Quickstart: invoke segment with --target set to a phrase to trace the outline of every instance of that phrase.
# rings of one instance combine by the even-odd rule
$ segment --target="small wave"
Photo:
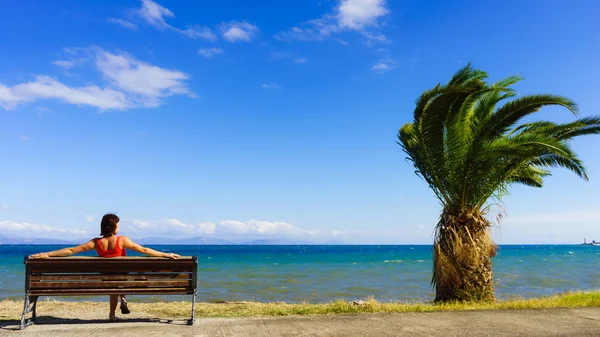
[[[425,261],[426,260],[417,260],[417,262],[421,263]]]
[[[401,263],[404,261],[402,260],[385,260],[384,263]]]
[[[570,251],[567,252],[570,254],[574,254],[574,252]]]

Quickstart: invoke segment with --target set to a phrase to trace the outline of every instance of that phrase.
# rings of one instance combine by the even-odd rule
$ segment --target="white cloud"
[[[334,34],[346,31],[354,31],[359,32],[366,38],[369,43],[387,41],[384,35],[379,32],[373,33],[367,29],[377,29],[381,26],[380,19],[386,15],[389,11],[386,7],[386,0],[340,0],[339,6],[334,9],[332,13],[325,14],[320,18],[307,21],[300,24],[286,31],[281,32],[275,35],[276,39],[287,41],[295,40],[306,41],[318,41],[326,39]],[[338,39],[339,42],[346,45],[346,42]]]
[[[20,84],[10,87],[0,84],[0,106],[8,110],[13,109],[19,105],[40,99],[54,99],[70,104],[91,106],[101,109],[123,109],[130,106],[124,93],[110,88],[101,88],[95,85],[79,87],[71,87],[67,86],[52,77],[38,75],[34,81]]]
[[[240,22],[236,21],[231,21],[230,23],[221,23],[221,29],[224,39],[230,42],[250,42],[254,36],[259,30],[256,26],[245,21]]]
[[[276,221],[275,222],[252,220],[245,222],[234,220],[225,220],[220,222],[220,230],[223,230],[228,233],[233,234],[268,234],[272,235],[279,234],[295,234],[301,232],[306,232],[306,231],[296,228],[289,223]]]
[[[207,58],[211,58],[215,56],[216,55],[224,53],[222,49],[220,48],[203,48],[198,50],[198,53]]]
[[[198,229],[202,232],[206,233],[207,234],[214,234],[216,226],[214,223],[206,222],[198,224]]]
[[[73,235],[86,235],[90,233],[86,230],[74,229],[70,229],[38,224],[32,223],[23,222],[5,221],[0,221],[0,232],[5,233],[19,233],[36,232],[57,233]]]
[[[182,221],[175,218],[154,221],[121,219],[121,234],[139,238],[158,236],[174,238],[202,236],[207,236],[217,238],[241,239],[282,238],[322,242],[327,240],[343,238],[351,232],[346,231],[313,229],[307,229],[294,226],[292,223],[284,221],[275,221],[253,220],[244,221],[232,220],[224,220],[217,223],[209,222],[194,223]],[[34,223],[9,221],[0,221],[0,233],[18,234],[30,237],[34,234],[47,237],[64,238],[64,234],[75,236],[90,236],[96,233],[95,228],[93,233],[86,229],[90,229],[92,225],[87,225],[82,228],[66,228]],[[96,219],[92,216],[85,216],[85,222],[90,224]]]
[[[19,97],[13,92],[12,88],[6,86],[2,84],[0,84],[0,106],[6,109],[10,109],[15,107],[19,102],[23,100],[23,98]]]
[[[388,11],[385,6],[385,0],[342,0],[338,10],[338,22],[341,27],[357,30],[361,30],[366,26],[378,26],[377,20],[388,13]]]
[[[158,29],[164,30],[170,26],[165,22],[165,18],[172,18],[175,16],[173,12],[166,8],[151,0],[142,0],[142,6],[138,13],[142,19],[151,25]]]
[[[210,41],[215,41],[219,38],[212,32],[210,28],[196,25],[185,29],[179,29],[171,27],[176,31],[191,38],[196,39],[200,39]]]
[[[275,83],[270,83],[268,84],[262,84],[261,87],[265,89],[281,89],[281,87]]]
[[[210,28],[197,25],[191,26],[185,29],[178,28],[167,23],[165,19],[174,18],[175,14],[169,9],[152,0],[142,0],[140,8],[134,11],[133,19],[140,20],[149,25],[159,30],[163,31],[170,30],[186,36],[193,39],[200,39],[210,41],[215,41],[219,38],[212,32]],[[118,24],[132,30],[137,30],[137,25],[134,23],[128,20],[109,18],[108,21],[112,23]]]
[[[393,60],[389,58],[385,58],[378,60],[376,64],[371,67],[371,70],[375,72],[382,73],[383,73],[396,68],[396,62]]]
[[[247,233],[249,229],[247,224],[243,222],[235,220],[223,220],[225,221],[221,221],[220,226],[230,233],[239,234]]]
[[[194,227],[194,225],[186,224],[176,219],[168,219],[164,222],[169,226],[170,226],[174,228],[187,229],[193,229]]]
[[[120,25],[130,30],[135,31],[138,29],[137,25],[128,20],[113,18],[108,18],[107,21],[114,24]]]
[[[392,43],[388,40],[386,36],[379,32],[377,32],[373,33],[364,31],[360,33],[366,38],[366,43],[371,46],[377,43]]]
[[[63,68],[68,69],[74,67],[76,63],[75,61],[59,60],[55,61],[53,61],[52,64]]]
[[[118,53],[114,54],[100,49],[95,49],[95,62],[98,69],[114,86],[135,96],[130,98],[134,100],[136,105],[151,107],[159,106],[161,98],[179,94],[191,95],[184,81],[188,79],[188,75],[180,71],[167,69],[163,68],[140,61],[125,53]]]
[[[123,233],[129,232],[136,236],[141,238],[145,235],[151,236],[162,235],[172,237],[176,237],[200,235],[212,236],[216,238],[249,237],[255,238],[266,237],[292,238],[299,239],[326,239],[340,236],[343,232],[335,230],[323,230],[305,229],[297,227],[288,222],[282,221],[271,221],[251,220],[247,221],[229,220],[223,220],[216,224],[212,222],[204,222],[196,224],[183,222],[177,219],[167,219],[156,221],[136,220],[132,221],[126,220],[122,220],[124,227]]]
[[[321,18],[307,21],[302,23],[298,26],[293,27],[287,31],[281,32],[275,35],[275,39],[286,41],[296,40],[303,41],[318,41],[326,39],[335,33],[341,32],[343,29],[337,25],[337,21],[333,15],[325,15]]]
[[[292,238],[315,238],[334,237],[340,235],[342,232],[335,230],[330,231],[324,230],[309,230],[296,227],[291,224],[292,223],[281,221],[270,221],[250,220],[245,222],[236,220],[225,220],[220,222],[216,229],[216,234],[229,235],[240,235],[263,236],[278,236]]]
[[[63,48],[63,54],[64,56],[62,60],[57,60],[52,62],[52,66],[53,65],[66,69],[70,69],[76,66],[79,66],[88,62],[90,57],[90,48]]]
[[[197,224],[193,224],[185,223],[177,219],[169,219],[156,221],[134,220],[132,221],[124,220],[125,226],[129,231],[146,233],[151,232],[155,235],[167,235],[171,236],[186,235],[210,235],[214,233],[215,229],[215,224],[208,222]]]
[[[95,219],[95,217],[93,216],[85,216],[84,219],[86,223],[94,223]]]
[[[306,63],[308,60],[305,58],[296,58],[294,61],[295,63],[300,64]]]
[[[112,53],[96,47],[85,49],[71,50],[77,60],[87,58],[86,63],[90,60],[108,82],[107,86],[90,85],[77,87],[69,86],[52,77],[39,75],[32,81],[15,85],[11,87],[0,83],[0,107],[10,110],[21,104],[44,99],[52,99],[75,105],[84,105],[98,108],[102,110],[131,108],[136,107],[155,107],[160,105],[165,97],[184,94],[189,96],[193,96],[189,91],[185,82],[189,75],[180,71],[163,68],[140,61],[128,54],[122,53]]]
[[[26,141],[30,140],[30,137],[26,136],[27,135],[22,135],[20,138],[20,140]]]

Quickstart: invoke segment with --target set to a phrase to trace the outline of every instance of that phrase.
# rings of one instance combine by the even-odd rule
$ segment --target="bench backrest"
[[[123,257],[111,258],[89,257],[71,257],[36,259],[25,258],[26,275],[25,284],[25,292],[33,296],[103,295],[108,294],[194,294],[197,286],[197,256],[191,257],[182,257],[176,260],[163,258],[141,257]]]

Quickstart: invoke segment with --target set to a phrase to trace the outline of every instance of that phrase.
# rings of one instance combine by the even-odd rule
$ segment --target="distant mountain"
[[[227,240],[208,237],[202,237],[182,238],[176,239],[172,238],[160,237],[151,237],[147,238],[141,239],[140,238],[139,243],[145,245],[222,245],[233,244],[231,241]]]
[[[300,242],[295,240],[276,238],[277,239],[260,239],[248,242],[245,244],[252,245],[291,245],[308,244],[312,244],[312,243],[304,241]]]
[[[146,238],[140,239],[133,238],[131,239],[138,243],[143,245],[170,244],[174,244],[175,239],[163,237],[150,237]]]
[[[177,240],[177,244],[188,244],[209,245],[227,245],[232,244],[232,242],[228,240],[214,238],[206,237],[195,237],[193,238],[189,238],[181,239]]]

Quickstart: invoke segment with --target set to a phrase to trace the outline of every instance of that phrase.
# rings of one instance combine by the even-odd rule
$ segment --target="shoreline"
[[[303,303],[267,302],[248,302],[244,301],[236,302],[214,303],[199,302],[195,305],[197,318],[210,317],[259,317],[274,316],[358,314],[369,313],[403,313],[492,310],[566,308],[585,307],[600,307],[600,289],[592,291],[570,292],[544,297],[529,299],[519,299],[501,300],[491,303],[456,303],[436,304],[424,302],[379,302],[372,299],[357,301],[336,300],[331,302],[315,304]],[[108,303],[87,301],[83,302],[65,302],[41,298],[38,303],[38,313],[40,320],[61,318],[62,319],[105,319],[108,313]],[[117,315],[125,320],[152,317],[189,318],[191,311],[191,302],[187,301],[169,302],[139,302],[132,296],[129,300],[129,305],[132,311],[131,315],[121,315],[117,309]],[[0,321],[13,321],[19,319],[23,308],[23,301],[3,300],[0,304]]]

